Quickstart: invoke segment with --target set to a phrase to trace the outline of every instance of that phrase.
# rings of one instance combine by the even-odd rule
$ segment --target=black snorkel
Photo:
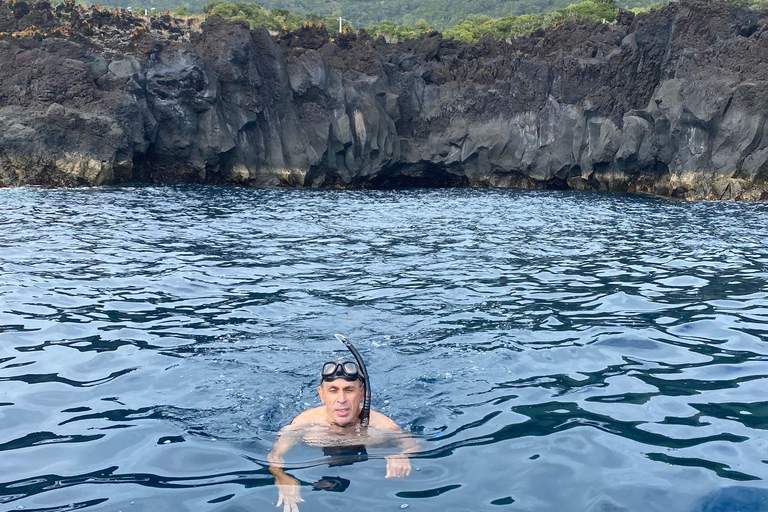
[[[371,388],[368,373],[362,358],[356,349],[346,337],[340,334],[334,334],[335,338],[343,343],[347,349],[351,352],[355,359],[363,378],[365,389],[365,393],[362,410],[360,413],[361,427],[367,427],[369,423],[371,402]]]

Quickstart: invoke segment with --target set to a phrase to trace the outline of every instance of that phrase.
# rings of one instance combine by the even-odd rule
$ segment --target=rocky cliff
[[[568,23],[507,42],[487,40],[467,45],[436,34],[394,45],[350,32],[332,39],[315,26],[276,36],[213,16],[202,22],[161,16],[146,20],[127,12],[82,8],[69,1],[54,7],[45,0],[32,4],[21,1],[0,3],[0,185],[82,186],[126,182],[190,182],[260,186],[334,187],[445,186],[551,188],[649,193],[691,199],[768,199],[768,133],[763,133],[768,110],[768,15],[731,4],[686,0],[640,16],[622,11],[616,23]]]

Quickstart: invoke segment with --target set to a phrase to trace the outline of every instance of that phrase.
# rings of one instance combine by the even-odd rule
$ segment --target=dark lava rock
[[[648,193],[688,199],[765,199],[768,195],[768,135],[763,131],[768,111],[768,15],[735,4],[686,0],[637,16],[622,10],[616,23],[570,22],[507,41],[484,40],[475,45],[444,39],[437,33],[396,44],[349,32],[330,37],[323,27],[311,26],[273,36],[263,29],[251,30],[245,22],[209,17],[203,22],[173,19],[168,13],[149,20],[126,11],[79,7],[69,0],[54,7],[46,0],[35,3],[19,0],[0,3],[0,185],[82,186],[132,181],[217,183],[256,186],[338,187],[446,186],[552,188]]]

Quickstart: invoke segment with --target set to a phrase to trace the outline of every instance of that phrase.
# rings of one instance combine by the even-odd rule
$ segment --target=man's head
[[[359,369],[356,363],[348,360],[338,360],[325,363],[322,369],[322,381],[318,389],[318,393],[326,411],[329,420],[338,425],[343,426],[354,423],[359,417],[361,404],[364,397],[364,387]]]

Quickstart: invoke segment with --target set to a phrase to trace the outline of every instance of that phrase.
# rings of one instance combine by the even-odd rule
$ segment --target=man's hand
[[[295,479],[285,474],[280,477],[276,477],[276,486],[278,490],[278,500],[276,506],[279,508],[282,504],[283,508],[283,512],[298,512],[298,503],[304,501],[300,495],[300,483]]]
[[[402,455],[386,456],[386,474],[385,478],[401,477],[405,477],[409,475],[411,471],[411,465],[407,456]]]

